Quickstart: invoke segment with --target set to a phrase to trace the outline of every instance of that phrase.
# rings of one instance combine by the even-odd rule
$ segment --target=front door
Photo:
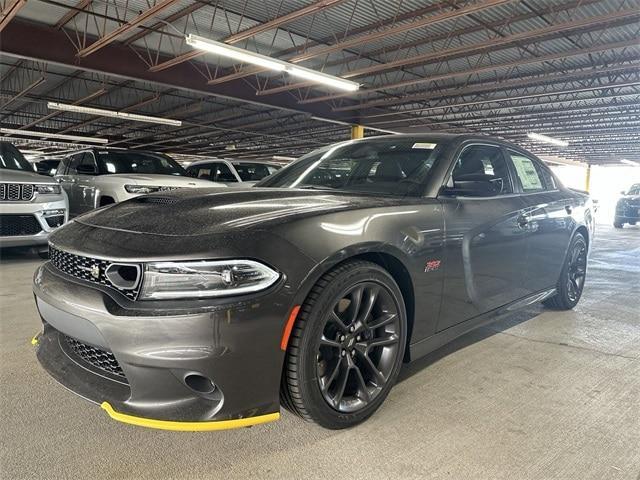
[[[438,327],[440,331],[518,299],[527,294],[524,285],[526,266],[526,234],[521,224],[524,205],[521,196],[516,194],[512,175],[503,151],[498,145],[465,145],[459,154],[449,181],[450,189],[444,189],[440,199],[443,206],[446,237],[445,271],[443,303]]]

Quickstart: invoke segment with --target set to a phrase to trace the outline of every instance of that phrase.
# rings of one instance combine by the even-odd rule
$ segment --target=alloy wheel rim
[[[567,279],[567,293],[569,300],[573,302],[578,299],[582,291],[585,281],[587,260],[586,255],[586,246],[581,243],[577,243],[574,248],[569,259],[569,265]]]
[[[380,394],[391,377],[400,348],[400,321],[399,310],[393,296],[387,287],[375,282],[362,282],[348,288],[339,296],[326,318],[319,343],[316,362],[318,384],[324,400],[334,409],[346,413],[353,413],[366,407]]]

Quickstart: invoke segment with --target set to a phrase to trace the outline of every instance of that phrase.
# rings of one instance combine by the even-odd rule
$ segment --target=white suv
[[[0,142],[0,247],[6,247],[46,245],[49,233],[62,224],[68,219],[68,206],[67,197],[58,184],[51,179],[37,174],[32,166],[12,143]]]
[[[54,177],[69,195],[70,212],[71,216],[76,216],[101,206],[122,201],[139,195],[179,188],[200,188],[225,187],[225,185],[188,177],[183,167],[166,155],[142,151],[124,150],[110,150],[94,148],[77,152],[61,161]]]

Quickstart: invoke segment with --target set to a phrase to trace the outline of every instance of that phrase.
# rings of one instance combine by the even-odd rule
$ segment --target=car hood
[[[28,183],[49,184],[56,184],[56,182],[51,179],[33,172],[16,170],[4,169],[0,169],[0,181],[3,182]]]
[[[101,178],[108,181],[115,181],[124,184],[150,185],[167,186],[175,186],[195,188],[207,188],[224,187],[224,185],[214,183],[209,181],[201,180],[185,176],[154,174],[109,174]]]
[[[339,211],[386,206],[404,201],[398,198],[366,196],[304,190],[261,188],[244,189],[226,189],[220,192],[215,192],[196,189],[174,191],[163,194],[146,195],[92,212],[76,219],[78,223],[95,227],[147,234],[177,236],[207,235],[254,228],[262,228],[296,219]]]

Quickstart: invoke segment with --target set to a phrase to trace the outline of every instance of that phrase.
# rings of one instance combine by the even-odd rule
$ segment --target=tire
[[[328,429],[341,429],[355,426],[370,417],[382,404],[396,380],[402,364],[407,336],[407,325],[405,305],[399,288],[391,275],[377,264],[358,260],[347,262],[326,273],[315,285],[303,304],[291,334],[285,360],[281,389],[281,400],[284,407],[305,420],[314,422]]]
[[[587,243],[583,233],[576,233],[571,241],[563,267],[557,285],[557,293],[543,302],[545,306],[558,310],[569,310],[574,308],[580,300],[586,278],[587,256]]]
[[[623,228],[624,224],[623,222],[619,221],[620,220],[616,218],[614,221],[613,226],[618,229],[619,229]]]

